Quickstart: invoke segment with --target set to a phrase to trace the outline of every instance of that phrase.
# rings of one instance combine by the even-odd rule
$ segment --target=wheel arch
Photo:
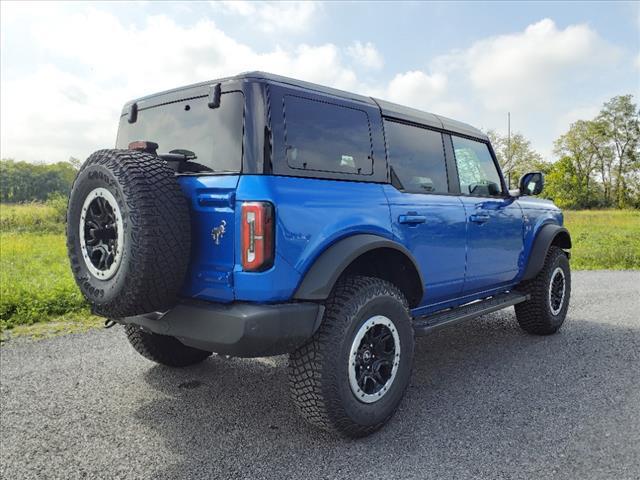
[[[536,236],[532,247],[530,251],[528,260],[521,280],[530,280],[542,270],[547,253],[549,249],[552,245],[565,249],[571,249],[572,245],[570,234],[566,228],[553,224],[546,224],[541,227]]]
[[[418,306],[424,294],[424,281],[417,262],[409,250],[399,243],[377,235],[365,234],[358,234],[343,239],[330,246],[318,257],[304,276],[294,295],[294,299],[319,301],[327,299],[336,283],[342,275],[367,275],[377,277],[389,281],[398,287],[406,297],[412,308]]]

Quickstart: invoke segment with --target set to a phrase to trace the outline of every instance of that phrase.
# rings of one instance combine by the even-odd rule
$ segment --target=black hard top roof
[[[251,71],[228,77],[190,85],[150,95],[128,102],[123,109],[123,114],[127,111],[129,104],[136,102],[144,102],[156,97],[178,92],[182,90],[206,86],[216,83],[222,83],[230,81],[247,80],[251,79],[262,80],[272,83],[282,84],[310,90],[379,107],[385,116],[446,130],[454,133],[458,133],[484,140],[488,140],[486,134],[480,130],[468,124],[439,115],[422,111],[383,100],[316,84],[287,77],[259,71]]]

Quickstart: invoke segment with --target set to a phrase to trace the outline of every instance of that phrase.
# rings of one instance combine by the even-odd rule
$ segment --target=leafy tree
[[[542,170],[544,166],[544,161],[541,155],[531,147],[531,142],[520,133],[513,133],[509,142],[508,136],[501,135],[493,129],[487,132],[505,177],[509,183],[509,187],[516,185],[520,177],[527,172],[532,171]]]
[[[615,207],[620,208],[640,206],[640,142],[639,111],[631,95],[616,96],[604,104],[602,110],[594,120],[580,120],[572,124],[567,132],[559,137],[554,144],[554,152],[560,159],[549,168],[546,194],[564,206],[572,208]]]
[[[592,178],[597,166],[597,156],[595,151],[588,139],[590,134],[590,123],[586,121],[580,120],[571,125],[568,132],[559,137],[554,144],[554,153],[566,161],[572,161],[572,171],[575,178],[572,183],[576,190],[573,194],[577,200],[578,206],[587,207],[595,206],[596,201],[593,190],[595,183]]]
[[[0,201],[5,202],[17,202],[44,201],[53,195],[60,195],[67,196],[77,172],[76,168],[69,162],[60,162],[53,164],[35,164],[3,158],[0,162]]]
[[[614,157],[613,174],[615,181],[615,201],[618,208],[623,208],[633,203],[632,192],[626,187],[629,182],[633,183],[635,178],[628,178],[637,176],[640,168],[640,111],[633,101],[633,95],[622,95],[613,98],[605,104],[597,119],[602,122],[603,134],[608,140]]]

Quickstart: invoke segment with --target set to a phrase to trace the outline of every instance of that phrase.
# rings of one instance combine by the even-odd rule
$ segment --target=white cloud
[[[28,160],[65,160],[70,156],[85,158],[93,150],[113,145],[120,110],[125,101],[147,94],[178,86],[235,74],[249,70],[263,70],[350,90],[357,89],[356,74],[342,62],[341,50],[332,43],[314,46],[302,44],[290,49],[275,48],[266,52],[258,52],[228,36],[211,20],[202,20],[191,26],[180,26],[167,16],[150,16],[142,27],[124,24],[111,14],[92,8],[70,14],[54,10],[14,18],[30,35],[30,41],[50,59],[45,65],[32,65],[31,71],[16,76],[14,66],[4,61],[6,42],[3,42],[1,132],[1,155]]]
[[[605,91],[579,100],[570,94],[602,75],[608,64],[613,72],[618,52],[586,25],[573,25],[560,30],[550,19],[535,23],[521,32],[479,40],[463,50],[449,52],[424,66],[397,72],[384,72],[382,58],[372,43],[355,42],[343,47],[331,43],[276,46],[259,50],[232,37],[211,20],[204,17],[187,26],[166,15],[148,16],[138,23],[122,19],[97,7],[42,4],[35,6],[2,2],[0,91],[1,95],[0,155],[27,160],[58,161],[72,156],[83,158],[96,149],[113,145],[121,106],[127,100],[169,88],[226,76],[249,70],[262,70],[374,96],[468,122],[484,129],[506,126],[506,111],[512,111],[512,125],[529,137],[541,152],[550,152],[553,138],[564,131],[572,120],[592,117],[597,105],[617,92]],[[265,4],[234,4],[239,16],[253,16]],[[354,65],[372,69],[362,79]],[[622,63],[628,66],[638,60],[635,56]],[[269,8],[293,8],[267,4]],[[370,75],[375,69],[377,81]],[[418,59],[422,65],[429,59]]]
[[[221,8],[228,13],[242,16],[251,21],[251,23],[261,30],[268,33],[280,32],[299,33],[304,32],[309,29],[322,4],[309,1],[300,2],[286,1],[258,1],[230,0],[232,1],[212,2],[213,8]]]
[[[450,117],[459,117],[463,115],[465,110],[459,98],[456,98],[455,92],[449,90],[448,77],[442,73],[428,74],[419,70],[415,70],[395,75],[386,88],[381,92],[375,92],[371,94],[403,105]]]
[[[429,75],[421,71],[410,71],[395,76],[389,84],[387,96],[393,101],[416,106],[416,108],[427,108],[428,104],[440,95],[444,93],[447,85],[447,78],[442,74],[437,73],[432,75]]]
[[[544,19],[529,26],[522,32],[492,37],[478,41],[469,48],[435,59],[434,66],[445,70],[460,72],[468,78],[471,85],[489,110],[502,110],[519,107],[540,105],[550,101],[554,94],[562,93],[563,88],[580,80],[585,71],[605,68],[619,56],[619,52],[601,38],[588,25],[571,25],[562,30],[550,19]]]
[[[347,46],[346,53],[351,59],[358,64],[366,68],[376,69],[380,69],[383,67],[384,63],[382,56],[371,42],[363,43],[359,41],[356,41],[348,47]]]

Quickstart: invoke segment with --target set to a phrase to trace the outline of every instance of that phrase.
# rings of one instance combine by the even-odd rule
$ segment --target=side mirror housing
[[[543,189],[544,185],[544,175],[540,172],[529,172],[522,176],[519,183],[519,190],[521,195],[537,195],[541,193]]]

